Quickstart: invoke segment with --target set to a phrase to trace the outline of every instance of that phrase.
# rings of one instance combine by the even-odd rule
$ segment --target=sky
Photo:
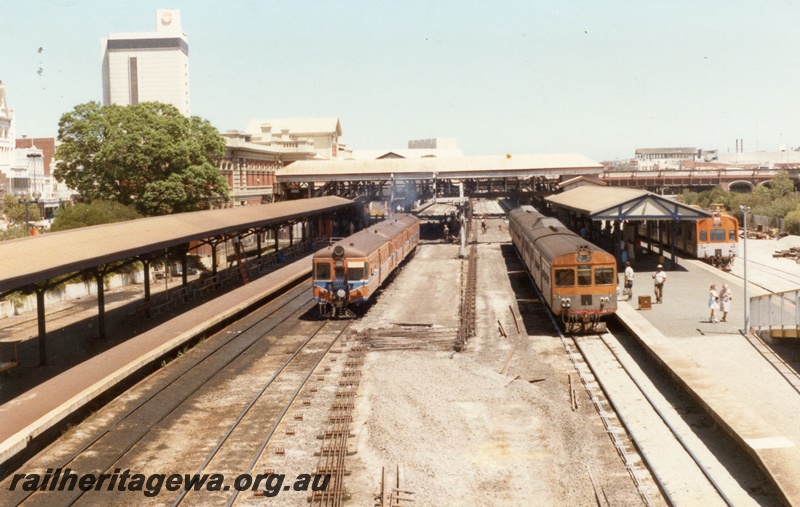
[[[27,0],[7,2],[2,11],[0,78],[5,84],[8,103],[16,112],[16,136],[56,137],[60,116],[85,102],[102,100],[100,39],[114,32],[155,32],[155,9],[180,8],[181,24],[188,37],[191,114],[207,119],[220,131],[243,130],[252,118],[339,117],[342,129],[341,141],[354,150],[405,149],[409,140],[437,137],[455,138],[466,156],[578,152],[597,161],[631,158],[637,148],[686,147],[733,152],[740,138],[746,151],[800,148],[800,3],[796,0],[607,0],[432,1],[190,0]]]

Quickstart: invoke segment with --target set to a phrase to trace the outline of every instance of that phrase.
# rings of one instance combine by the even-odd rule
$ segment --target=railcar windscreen
[[[578,266],[578,285],[583,286],[591,286],[592,280],[591,266],[586,265],[584,266]]]
[[[615,285],[614,274],[614,269],[608,267],[602,268],[595,268],[595,285]]]
[[[729,230],[729,241],[737,241],[737,231],[733,229]]]
[[[711,229],[711,242],[725,242],[726,240],[726,234],[724,229]]]
[[[348,280],[362,280],[364,277],[364,267],[358,267],[348,266]]]
[[[575,282],[575,273],[573,269],[555,269],[555,285],[558,287],[570,287],[574,286]]]
[[[331,267],[329,263],[317,263],[315,271],[315,279],[320,280],[330,280],[331,276]]]

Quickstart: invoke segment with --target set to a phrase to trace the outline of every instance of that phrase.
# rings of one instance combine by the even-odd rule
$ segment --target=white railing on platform
[[[798,329],[800,329],[800,289],[763,295],[750,298],[750,304],[751,328],[756,330],[759,334],[766,333],[773,337],[798,337]]]

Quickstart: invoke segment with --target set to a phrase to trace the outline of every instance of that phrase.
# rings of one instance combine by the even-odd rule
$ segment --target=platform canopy
[[[451,157],[443,158],[435,157],[413,158],[386,158],[374,160],[363,160],[297,161],[279,170],[276,174],[276,178],[279,183],[317,181],[321,182],[362,180],[383,181],[390,179],[401,180],[463,179],[498,178],[524,178],[544,175],[579,174],[597,174],[602,172],[602,165],[581,154],[567,153],[565,154],[543,154]]]
[[[559,208],[568,209],[587,216],[594,220],[696,220],[712,216],[709,212],[686,205],[645,190],[589,185],[586,185],[546,198],[547,201]]]
[[[337,197],[323,197],[268,204],[175,214],[81,228],[0,242],[0,291],[5,291],[59,276],[165,249],[187,244],[192,241],[228,234],[251,228],[264,228],[296,220],[301,221],[312,215],[330,213],[353,206],[353,201]]]

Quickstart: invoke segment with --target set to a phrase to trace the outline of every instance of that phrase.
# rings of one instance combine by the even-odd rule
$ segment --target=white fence
[[[783,337],[798,337],[798,328],[800,328],[800,290],[794,290],[769,294],[750,298],[750,322],[751,328],[756,329],[760,336]]]

